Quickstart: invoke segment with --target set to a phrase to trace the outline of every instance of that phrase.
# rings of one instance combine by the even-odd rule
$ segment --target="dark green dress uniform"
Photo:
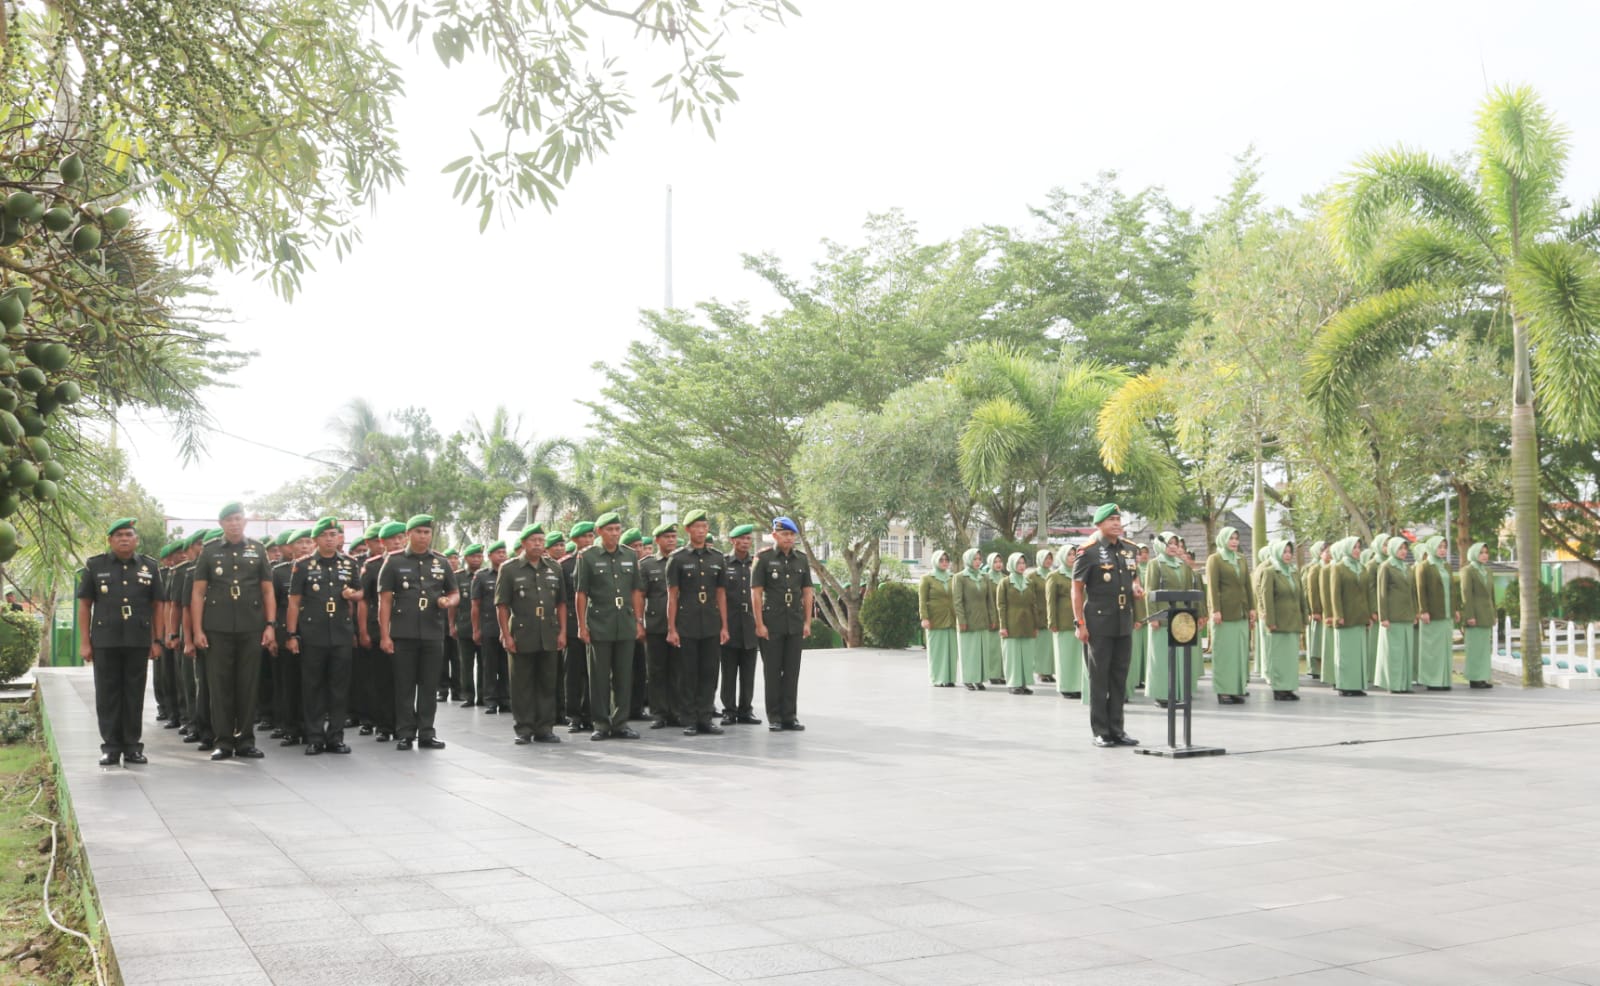
[[[380,551],[363,564],[360,575],[360,586],[366,607],[366,632],[370,646],[359,648],[355,655],[352,685],[363,735],[376,731],[378,741],[387,741],[395,732],[395,713],[393,665],[389,655],[380,650],[379,601],[379,574],[388,555]]]
[[[567,615],[567,643],[562,659],[564,678],[563,705],[566,717],[571,725],[569,732],[575,733],[594,729],[594,720],[590,703],[587,645],[580,639],[576,605],[576,569],[579,553],[565,555],[560,564],[566,591]],[[558,719],[563,710],[558,708]]]
[[[500,642],[495,605],[497,580],[500,573],[487,560],[474,575],[470,587],[471,608],[477,611],[478,657],[482,670],[479,696],[490,715],[511,711],[510,684],[508,678],[507,656]]]
[[[761,621],[768,635],[761,645],[765,698],[769,731],[802,729],[797,719],[798,686],[801,667],[803,632],[811,615],[804,607],[804,593],[812,584],[809,558],[797,548],[785,553],[774,547],[760,551],[752,568],[751,586],[762,590]]]
[[[395,735],[406,749],[414,739],[426,747],[437,743],[434,723],[437,704],[437,687],[447,635],[446,612],[439,599],[458,592],[457,580],[442,554],[431,550],[418,554],[406,549],[387,556],[378,576],[378,595],[392,594],[388,635],[394,646],[392,662]]]
[[[576,592],[586,596],[585,624],[589,633],[588,662],[590,705],[595,725],[594,738],[603,739],[613,734],[630,735],[627,725],[632,687],[633,651],[639,625],[633,596],[644,591],[644,581],[633,549],[619,545],[615,552],[606,552],[603,543],[597,543],[582,552],[575,567]]]
[[[299,599],[296,630],[300,642],[299,675],[302,688],[300,704],[304,711],[303,737],[309,748],[335,749],[343,745],[343,732],[349,703],[354,648],[356,636],[354,604],[343,597],[344,590],[359,588],[359,572],[354,558],[341,552],[325,558],[319,551],[293,564],[289,595]]]
[[[728,610],[729,640],[722,646],[721,683],[721,698],[724,714],[724,726],[733,722],[759,724],[760,720],[753,716],[753,690],[758,642],[755,632],[755,620],[751,605],[750,582],[754,557],[749,555],[742,558],[736,552],[725,555],[725,597]]]
[[[647,699],[653,720],[652,727],[694,725],[689,711],[681,707],[685,696],[679,648],[668,644],[668,585],[667,572],[668,558],[657,551],[637,560],[644,593]]]
[[[676,610],[672,615],[679,640],[678,655],[681,689],[676,707],[688,733],[716,733],[722,731],[712,723],[721,658],[721,635],[724,624],[723,608],[726,592],[726,558],[720,551],[707,545],[697,548],[690,546],[680,548],[668,557],[666,575],[669,589],[676,597]]]
[[[515,732],[520,740],[554,741],[553,728],[555,724],[557,665],[561,655],[558,643],[564,628],[565,585],[561,567],[544,557],[536,565],[520,555],[502,564],[496,583],[494,604],[507,607],[507,624],[514,648],[510,655],[510,702]]]
[[[303,741],[302,726],[306,717],[301,697],[302,693],[301,659],[288,650],[287,611],[295,562],[286,559],[272,566],[272,579],[277,608],[274,627],[278,644],[278,653],[262,663],[273,666],[272,678],[273,696],[271,720],[276,727],[271,735],[283,738],[283,746],[297,745]]]
[[[184,722],[184,741],[198,743],[202,750],[213,749],[215,736],[210,725],[209,689],[205,677],[205,651],[198,648],[192,657],[186,653],[193,636],[190,620],[196,557],[179,566],[174,575],[181,639],[179,644],[180,658],[180,687],[184,690],[190,717]]]
[[[455,643],[458,655],[458,676],[457,688],[463,708],[486,705],[487,692],[484,686],[484,666],[480,659],[480,647],[473,637],[470,599],[464,598],[454,611]],[[470,587],[482,565],[477,567],[467,566],[457,572],[457,580]],[[477,546],[469,544],[468,551]]]
[[[178,663],[181,654],[177,651],[174,638],[164,633],[161,639],[162,649],[157,663],[155,689],[158,708],[157,718],[165,722],[165,728],[177,729],[187,717],[186,702],[181,691]],[[165,563],[178,546],[175,542],[162,548],[160,578],[169,608],[173,598],[175,565]]]
[[[155,559],[135,552],[124,560],[109,552],[88,558],[75,596],[89,605],[88,638],[94,654],[93,668],[96,710],[102,751],[113,764],[120,757],[142,758],[142,711],[152,648],[159,643],[156,612],[166,597]]]
[[[1097,537],[1082,545],[1073,570],[1073,581],[1084,585],[1084,624],[1089,636],[1086,652],[1091,729],[1096,738],[1114,742],[1124,735],[1124,708],[1128,672],[1131,664],[1134,605],[1133,587],[1138,577],[1135,547],[1124,539],[1113,542]]]
[[[262,647],[260,642],[268,621],[261,587],[271,588],[271,572],[263,544],[247,537],[233,543],[221,538],[204,545],[194,572],[195,587],[203,592],[203,612],[199,614],[201,628],[207,639],[205,671],[210,694],[211,723],[218,753],[257,753],[255,738],[255,706]]]

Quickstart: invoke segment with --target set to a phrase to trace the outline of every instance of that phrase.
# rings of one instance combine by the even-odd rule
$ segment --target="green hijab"
[[[992,584],[998,584],[1006,578],[1005,571],[997,574],[993,571],[993,563],[995,559],[1000,557],[999,552],[991,552],[985,557],[984,569]]]
[[[1482,577],[1488,585],[1492,587],[1493,581],[1486,565],[1478,561],[1479,554],[1487,548],[1486,543],[1476,542],[1469,548],[1468,559],[1468,565]]]
[[[1388,539],[1385,543],[1385,553],[1387,557],[1387,563],[1403,573],[1408,571],[1407,563],[1399,557],[1399,552],[1403,547],[1407,547],[1408,543],[1404,537],[1396,536]]]
[[[1285,551],[1292,547],[1293,542],[1286,539],[1279,539],[1269,543],[1270,560],[1275,570],[1289,577],[1292,584],[1298,587],[1298,579],[1296,570],[1293,564],[1284,562],[1282,557]]]
[[[942,583],[948,585],[952,575],[951,571],[939,569],[939,563],[941,559],[949,560],[950,557],[947,551],[940,549],[935,552],[932,557],[933,567],[932,574]]]
[[[1007,559],[1006,568],[1008,577],[1011,585],[1020,591],[1028,591],[1028,586],[1026,575],[1018,571],[1018,564],[1025,565],[1025,556],[1020,552],[1013,552]]]
[[[1322,564],[1320,555],[1327,547],[1327,542],[1324,540],[1318,540],[1313,543],[1310,550],[1311,559],[1309,564]]]
[[[1183,562],[1180,558],[1169,555],[1165,550],[1167,545],[1178,537],[1176,533],[1169,531],[1163,531],[1157,536],[1157,540],[1162,546],[1162,550],[1157,556],[1158,562],[1175,571],[1183,567]]]
[[[1274,541],[1271,541],[1257,549],[1257,560],[1258,564],[1264,564],[1271,560],[1274,546],[1278,543]]]
[[[1363,566],[1375,562],[1378,558],[1378,552],[1376,548],[1370,546],[1363,550],[1360,557]]]
[[[1048,576],[1049,573],[1054,570],[1054,566],[1044,564],[1047,557],[1054,560],[1056,553],[1054,549],[1046,548],[1038,551],[1035,556],[1035,569],[1041,578]]]
[[[1238,553],[1228,548],[1227,545],[1230,538],[1238,533],[1237,529],[1232,527],[1224,527],[1219,531],[1215,541],[1216,549],[1223,559],[1237,568],[1239,563]]]
[[[1419,553],[1417,564],[1435,565],[1439,560],[1436,555],[1438,549],[1441,544],[1446,543],[1444,537],[1440,535],[1434,535],[1426,540],[1424,552]],[[1446,612],[1450,612],[1452,608],[1451,597],[1451,574],[1445,566],[1439,564]]]
[[[1342,539],[1335,547],[1335,553],[1341,560],[1345,566],[1358,575],[1362,573],[1361,563],[1354,553],[1354,546],[1360,542],[1359,537],[1352,536]]]
[[[973,580],[981,583],[987,581],[985,574],[981,565],[974,567],[973,561],[979,558],[980,552],[978,548],[968,548],[962,556],[962,570],[961,574]]]

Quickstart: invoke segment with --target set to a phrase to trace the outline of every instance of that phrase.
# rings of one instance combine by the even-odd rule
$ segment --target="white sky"
[[[804,17],[731,42],[729,61],[746,75],[713,143],[698,126],[672,125],[645,87],[666,68],[636,62],[632,83],[644,99],[608,156],[578,172],[553,216],[533,210],[479,236],[476,210],[452,202],[440,166],[472,149],[467,130],[493,95],[481,73],[440,69],[430,47],[404,55],[411,95],[397,112],[411,183],[384,199],[364,226],[365,244],[343,264],[326,255],[291,305],[247,277],[219,278],[220,302],[234,310],[233,344],[261,355],[208,401],[222,430],[277,447],[313,451],[331,444],[324,424],[350,396],[365,396],[384,412],[424,400],[443,434],[503,403],[524,415],[524,432],[575,436],[587,428],[588,412],[577,404],[598,385],[592,362],[617,357],[641,334],[638,310],[662,305],[664,186],[674,186],[674,300],[680,308],[711,297],[769,308],[775,300],[740,264],[740,253],[773,250],[802,275],[825,237],[854,243],[866,213],[900,206],[932,241],[987,222],[1020,226],[1052,186],[1075,187],[1112,168],[1128,190],[1161,183],[1177,203],[1203,208],[1225,189],[1234,156],[1253,142],[1264,158],[1266,194],[1290,206],[1336,177],[1361,153],[1401,142],[1442,154],[1469,149],[1473,115],[1488,83],[1531,83],[1574,134],[1568,194],[1584,203],[1600,191],[1600,115],[1593,48],[1600,8],[1584,3],[1538,3],[1517,12],[1503,3],[1072,3],[1012,0],[800,0]],[[315,470],[304,460],[218,435],[203,463],[183,468],[163,422],[123,422],[135,476],[176,515],[207,516],[220,504]],[[372,365],[380,352],[388,369],[347,390],[314,383],[318,368]]]

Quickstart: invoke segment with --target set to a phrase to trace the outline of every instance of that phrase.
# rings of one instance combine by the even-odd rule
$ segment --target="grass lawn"
[[[37,716],[37,699],[24,704],[0,707],[0,716],[8,716],[16,709],[36,724],[28,737],[11,743],[0,743],[0,986],[57,986],[61,984],[94,984],[95,976],[88,948],[81,941],[56,931],[47,920],[42,907],[43,882],[50,857],[50,826],[33,815],[57,819],[56,867],[50,883],[51,907],[58,921],[81,932],[87,925],[82,893],[85,882],[77,856],[74,832],[61,822],[51,760],[44,745],[43,728]],[[90,933],[102,942],[97,928]]]

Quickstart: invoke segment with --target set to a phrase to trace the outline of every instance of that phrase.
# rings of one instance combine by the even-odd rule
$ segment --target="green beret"
[[[527,525],[520,531],[517,540],[519,545],[532,535],[545,533],[541,524],[536,522]]]
[[[663,523],[654,528],[651,535],[652,538],[658,538],[664,535],[677,532],[677,525],[669,523]]]
[[[377,523],[373,523],[368,525],[363,531],[362,540],[370,540],[379,539],[380,535],[381,524]]]
[[[311,528],[295,530],[290,537],[290,543],[300,540],[313,538],[314,534]]]
[[[593,525],[595,531],[613,524],[620,525],[622,522],[619,514],[615,511],[609,511],[596,518]]]
[[[136,524],[136,519],[131,517],[124,517],[115,520],[109,525],[106,532],[108,537],[120,530],[125,529],[133,529]]]
[[[224,532],[219,528],[215,529],[209,529],[204,532],[201,541],[203,544],[212,542],[223,538]]]
[[[474,542],[461,549],[462,556],[463,558],[478,554],[484,554],[484,544]]]
[[[406,533],[407,530],[406,525],[398,521],[391,521],[382,525],[379,530],[379,537],[385,540],[394,536]]]
[[[284,530],[267,542],[271,546],[282,546],[287,544],[294,532],[291,530]]]
[[[681,524],[686,527],[698,521],[707,521],[708,517],[704,510],[696,509],[688,512],[681,520]]]
[[[186,549],[201,541],[207,529],[200,529],[184,537],[179,543],[182,549]]]
[[[728,537],[735,538],[753,535],[754,529],[754,525],[750,524],[745,524],[734,527],[729,533]]]
[[[242,514],[244,511],[241,502],[230,502],[222,507],[219,512],[218,518],[219,522],[234,514]]]
[[[1102,505],[1095,510],[1093,514],[1093,523],[1097,525],[1103,522],[1110,517],[1116,515],[1120,515],[1120,510],[1117,504],[1113,503],[1108,503]]]
[[[498,550],[502,551],[506,550],[507,546],[505,540],[498,540],[486,546],[485,553],[492,553]]]
[[[444,557],[448,558],[453,557],[459,557],[459,550],[452,548],[443,553]]]
[[[548,546],[566,542],[566,537],[560,530],[554,530],[549,533],[546,540],[547,547]]]
[[[592,534],[596,531],[597,523],[586,521],[580,521],[572,527],[567,536],[574,539],[580,536]],[[619,522],[615,513],[605,515],[610,517],[615,521]]]
[[[419,514],[410,518],[403,527],[407,532],[420,527],[425,527],[432,528],[434,524],[434,519],[432,515],[424,514]]]
[[[162,547],[157,554],[158,560],[168,558],[178,547],[178,542],[169,542]]]
[[[331,515],[318,518],[317,524],[327,523],[330,527],[338,525],[338,517]],[[313,528],[315,531],[315,524]]]
[[[313,537],[319,536],[323,533],[330,530],[336,530],[338,526],[335,518],[331,517],[323,517],[316,522],[311,531]]]
[[[637,528],[630,528],[621,535],[620,544],[625,545],[632,545],[640,543],[643,539],[643,533]]]

